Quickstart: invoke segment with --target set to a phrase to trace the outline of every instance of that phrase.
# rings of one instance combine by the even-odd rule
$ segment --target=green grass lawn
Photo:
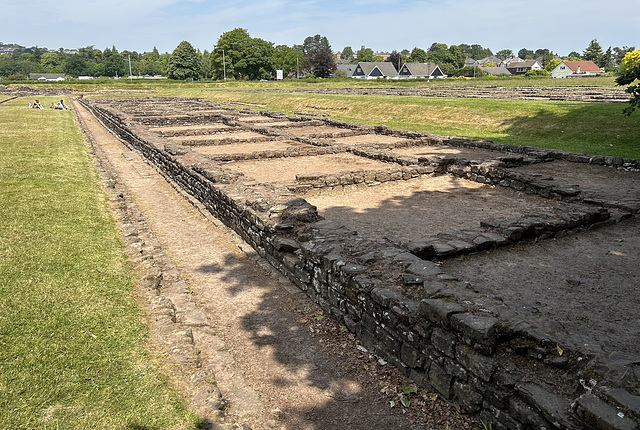
[[[145,348],[149,333],[135,298],[135,281],[120,242],[95,170],[70,111],[27,109],[28,99],[23,98],[0,104],[0,279],[0,428],[66,429],[77,428],[195,428],[197,421],[158,371],[158,359]],[[41,97],[44,106],[48,106],[57,97]]]

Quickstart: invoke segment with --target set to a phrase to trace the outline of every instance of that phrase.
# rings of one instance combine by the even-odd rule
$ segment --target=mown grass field
[[[159,371],[159,358],[146,348],[148,332],[141,309],[136,302],[135,283],[95,170],[71,111],[27,109],[27,99],[22,98],[0,104],[0,266],[0,429],[44,429],[195,428],[199,424]],[[40,97],[45,107],[60,97]]]

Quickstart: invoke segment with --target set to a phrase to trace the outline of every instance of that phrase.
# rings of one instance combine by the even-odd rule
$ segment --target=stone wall
[[[205,206],[210,212],[242,236],[261,256],[295,283],[326,312],[340,321],[376,355],[391,363],[418,384],[461,406],[465,412],[479,414],[497,429],[560,428],[637,429],[640,417],[639,372],[633,357],[621,357],[614,366],[568,345],[560,356],[557,341],[531,324],[506,316],[499,298],[473,301],[456,300],[456,291],[468,289],[469,284],[446,273],[430,257],[444,258],[526,239],[565,234],[577,229],[619,220],[623,215],[614,215],[600,204],[578,214],[561,210],[546,215],[534,214],[512,222],[487,221],[474,237],[450,237],[443,234],[415,241],[406,249],[386,239],[368,240],[336,222],[319,218],[316,208],[287,188],[254,182],[185,146],[169,143],[156,135],[128,114],[93,102],[82,101],[109,129]],[[540,186],[533,177],[513,176],[500,165],[483,165],[447,159],[398,162],[399,181],[405,176],[449,173],[475,181],[495,184],[556,199],[569,200],[580,198],[571,190]],[[638,160],[611,160],[607,157],[586,157],[560,152],[500,145],[500,150],[536,158],[559,157],[638,168]],[[590,379],[629,368],[618,385],[592,387]],[[333,186],[326,178],[299,177],[297,182],[305,186]],[[488,143],[462,139],[446,139],[447,144],[487,147]],[[353,130],[359,127],[332,120],[320,120],[327,124]],[[231,113],[215,117],[229,125],[237,124]],[[425,133],[406,132],[416,138],[438,140]],[[380,127],[374,129],[379,134],[402,133]],[[526,162],[519,155],[503,162]],[[353,177],[341,186],[355,185],[357,179]]]

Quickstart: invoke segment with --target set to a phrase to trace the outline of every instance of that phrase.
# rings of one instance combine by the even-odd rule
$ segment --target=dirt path
[[[390,399],[397,398],[397,387],[404,380],[390,365],[384,366],[358,346],[354,337],[323,317],[320,311],[297,289],[272,271],[261,261],[244,253],[237,238],[226,229],[209,221],[170,186],[156,171],[109,133],[87,112],[75,102],[75,109],[95,141],[101,148],[121,181],[125,183],[135,203],[164,251],[187,282],[215,335],[201,338],[198,330],[193,331],[194,340],[203,360],[215,363],[217,385],[228,404],[227,422],[246,423],[254,429],[337,429],[452,428],[471,428],[471,420],[461,416],[452,408],[447,408],[428,393],[420,393],[411,409],[390,408]]]

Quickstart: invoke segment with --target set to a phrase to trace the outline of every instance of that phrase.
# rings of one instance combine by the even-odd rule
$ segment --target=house
[[[53,73],[30,73],[29,75],[29,79],[31,80],[46,81],[62,81],[66,79],[65,74]]]
[[[543,68],[540,63],[536,60],[524,60],[526,61],[514,62],[510,63],[506,68],[512,75],[517,76],[522,76],[526,74],[530,70],[538,70]]]
[[[346,72],[347,72],[347,77],[352,77],[353,74],[356,67],[356,65],[352,64],[338,64],[337,66],[337,70],[342,70]]]
[[[401,78],[423,78],[427,79],[440,78],[446,77],[437,64],[431,62],[427,63],[419,63],[415,62],[413,63],[405,63],[400,69],[398,73]]]
[[[554,78],[580,77],[597,76],[603,72],[593,61],[563,61],[555,67],[551,72],[551,76]]]
[[[502,63],[503,60],[495,56],[489,56],[477,61],[477,65],[483,66],[487,63],[492,63],[498,66]]]
[[[360,79],[374,79],[378,78],[397,79],[399,76],[397,71],[391,62],[359,62],[355,68],[352,77]]]

